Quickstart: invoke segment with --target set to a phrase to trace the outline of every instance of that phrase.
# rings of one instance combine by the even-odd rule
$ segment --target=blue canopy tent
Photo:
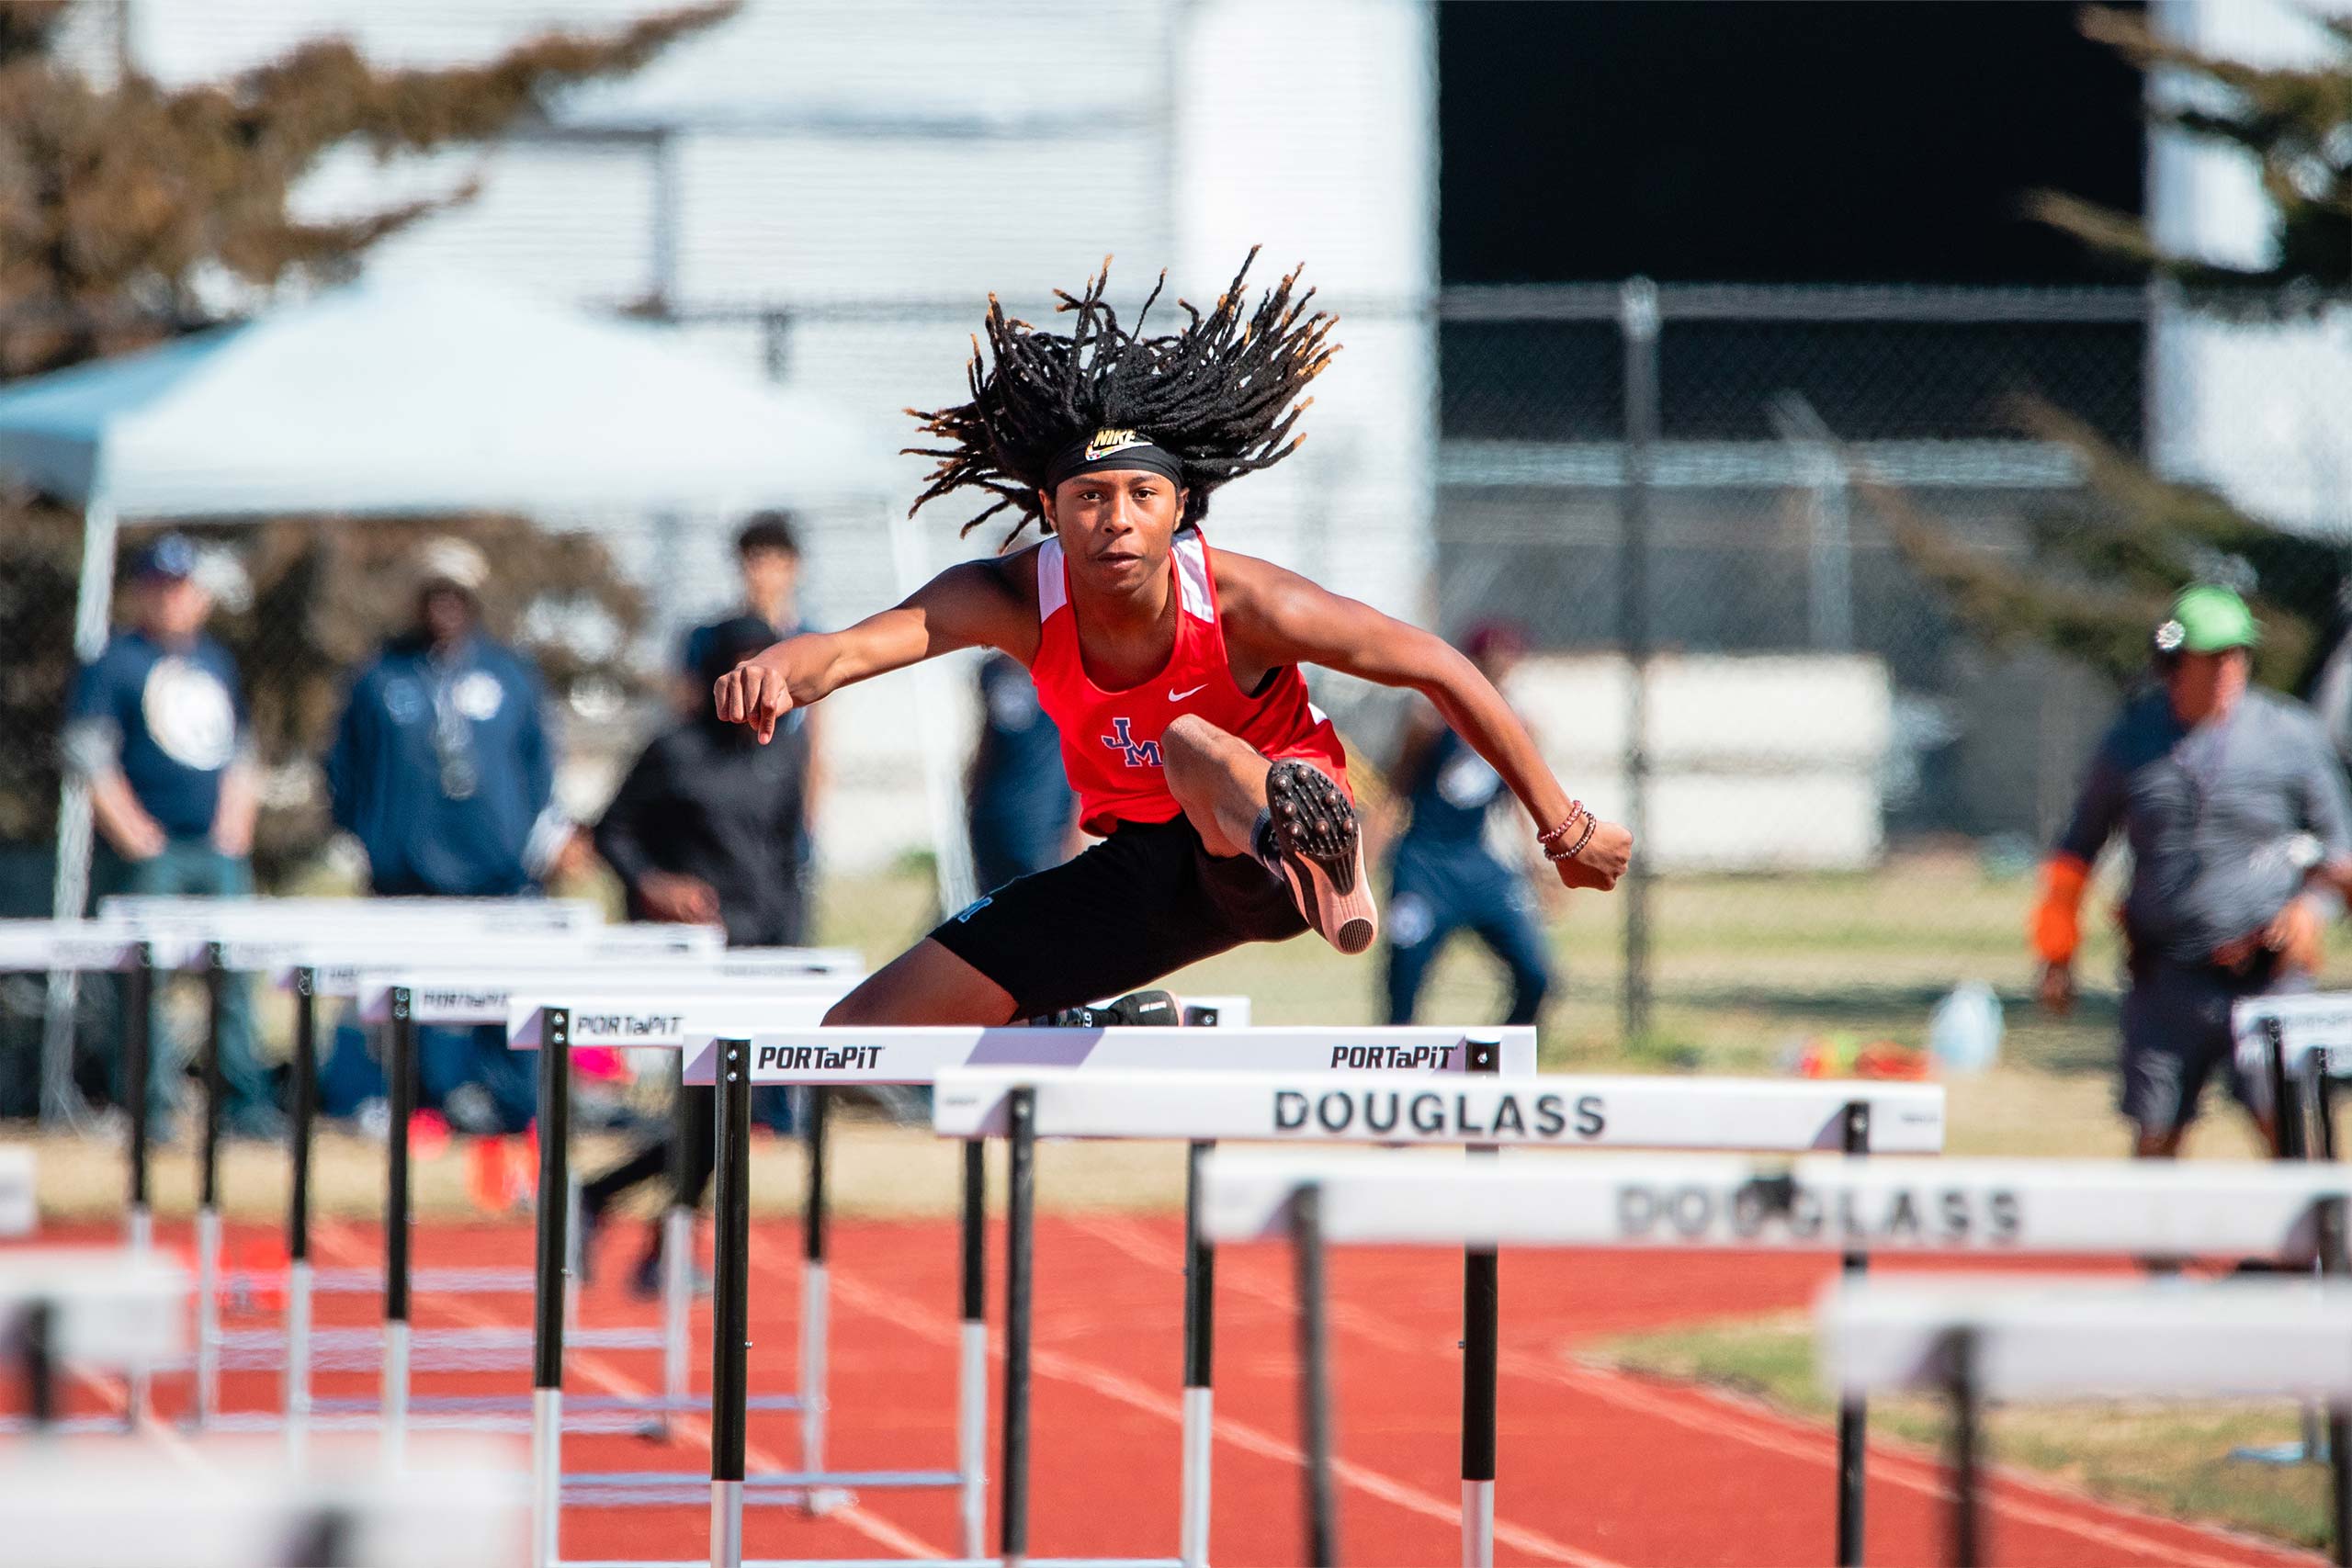
[[[119,523],[187,516],[227,520],[296,513],[410,515],[480,511],[668,514],[738,512],[762,506],[873,508],[878,518],[906,477],[893,440],[811,393],[788,390],[718,363],[655,326],[590,315],[462,281],[430,277],[360,282],[268,310],[251,321],[0,389],[0,468],[85,509],[85,527],[74,633],[77,654],[94,658],[107,636]],[[91,825],[86,794],[69,784],[62,802],[53,908],[60,919],[79,915],[86,897]],[[44,1059],[44,1115],[62,1113],[70,1101],[70,981],[54,980]]]

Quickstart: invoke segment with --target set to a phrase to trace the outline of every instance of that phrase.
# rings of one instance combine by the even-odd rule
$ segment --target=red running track
[[[1828,1429],[1717,1393],[1579,1365],[1578,1348],[1608,1333],[1805,1304],[1835,1264],[1801,1256],[1525,1252],[1504,1257],[1497,1557],[1510,1563],[1710,1565],[1821,1564],[1831,1556],[1833,1450]],[[1173,1555],[1177,1529],[1182,1232],[1176,1218],[1046,1217],[1038,1239],[1032,1551],[1039,1555]],[[1459,1261],[1440,1253],[1347,1249],[1332,1257],[1342,1556],[1355,1564],[1418,1564],[1458,1562]],[[832,1466],[952,1469],[956,1337],[955,1229],[946,1221],[835,1224]],[[1234,1567],[1298,1562],[1302,1541],[1287,1256],[1269,1246],[1219,1255],[1212,1561]],[[2316,1557],[2102,1504],[2052,1485],[2002,1474],[1994,1487],[1989,1548],[1998,1563],[2060,1568],[2108,1563],[2209,1568],[2317,1562]],[[747,1517],[746,1551],[760,1558],[951,1555],[959,1545],[952,1495],[873,1492],[822,1519],[763,1508]],[[1944,1506],[1938,1467],[1910,1450],[1872,1447],[1869,1499],[1870,1562],[1886,1566],[1940,1562]],[[707,1552],[707,1507],[567,1510],[560,1548],[567,1558],[696,1560]],[[752,1233],[753,1389],[788,1392],[796,1364],[797,1230],[769,1224]],[[622,1436],[567,1438],[566,1470],[675,1470],[707,1476],[707,1426],[688,1421],[662,1444]],[[531,1235],[520,1225],[420,1228],[417,1266],[526,1266]],[[654,1313],[619,1289],[639,1239],[617,1224],[582,1304],[583,1325],[650,1325]],[[650,1393],[661,1376],[654,1353],[586,1351],[567,1359],[572,1393]],[[528,1324],[526,1296],[417,1297],[418,1327]],[[377,1231],[329,1224],[318,1236],[319,1265],[380,1266]],[[796,1416],[752,1416],[752,1469],[797,1464]],[[525,1392],[528,1368],[519,1356],[512,1374],[419,1374],[419,1393]],[[224,1380],[225,1408],[274,1408],[275,1376],[245,1372]],[[373,1298],[322,1297],[322,1325],[370,1322]],[[320,1377],[320,1393],[372,1394],[372,1374]],[[230,1251],[268,1245],[266,1231],[233,1229]],[[992,1257],[991,1312],[1001,1306],[1001,1257]],[[708,1315],[696,1314],[697,1346],[707,1347]],[[185,1395],[163,1390],[167,1414]]]

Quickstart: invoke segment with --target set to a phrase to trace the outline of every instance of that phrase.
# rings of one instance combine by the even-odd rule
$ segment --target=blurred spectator
[[[980,728],[967,779],[967,821],[978,886],[983,892],[1062,863],[1074,850],[1076,799],[1066,780],[1057,728],[1043,711],[1028,671],[1007,654],[990,653],[979,668]]]
[[[380,896],[496,897],[532,893],[571,845],[572,829],[552,800],[555,750],[544,726],[538,678],[527,660],[481,632],[478,597],[489,572],[481,552],[459,539],[430,541],[418,554],[416,626],[388,644],[354,679],[326,765],[334,824],[354,835],[368,858],[371,891]],[[501,1028],[420,1032],[421,1102],[442,1108],[453,1127],[473,1133],[515,1132],[528,1124],[535,1106],[529,1059],[506,1052]]]
[[[249,856],[257,804],[256,775],[234,661],[203,629],[213,607],[210,594],[198,580],[199,555],[186,536],[167,534],[142,552],[135,564],[130,597],[133,626],[111,638],[97,660],[80,671],[69,699],[63,750],[67,765],[88,784],[99,840],[94,880],[96,893],[245,897],[253,892]],[[220,1049],[227,1096],[223,1126],[234,1135],[272,1136],[283,1129],[257,1055],[249,985],[232,976],[222,986]],[[168,1119],[174,1082],[187,1059],[185,1049],[166,1042],[158,1008],[149,1021],[157,1055],[148,1078],[151,1112]],[[123,1099],[119,1060],[115,1098]]]
[[[710,690],[722,674],[776,640],[771,622],[744,615],[707,628],[699,645],[700,711],[652,740],[633,764],[594,832],[595,846],[624,884],[632,919],[723,924],[730,945],[803,945],[807,939],[807,893],[799,843],[805,837],[807,748],[789,744],[783,731],[763,747],[748,728],[717,720]],[[666,1173],[673,1132],[582,1187],[582,1223],[592,1234],[620,1193]],[[689,1092],[679,1129],[686,1138],[692,1197],[698,1201],[712,1169],[713,1109],[708,1092]],[[635,1274],[638,1289],[650,1295],[659,1280],[660,1231],[655,1229]]]
[[[1387,907],[1385,976],[1389,1023],[1409,1023],[1430,962],[1456,930],[1470,931],[1507,966],[1512,989],[1507,1023],[1532,1024],[1551,983],[1543,933],[1536,917],[1535,886],[1552,884],[1504,864],[1485,841],[1489,810],[1503,793],[1500,776],[1453,730],[1426,701],[1415,698],[1408,711],[1389,776],[1394,797],[1386,815],[1400,807],[1409,815],[1391,858],[1392,894]],[[1472,630],[1461,646],[1482,673],[1499,690],[1525,651],[1524,637],[1515,627],[1490,622]]]
[[[2120,1109],[2137,1130],[2136,1151],[2144,1157],[2176,1155],[2210,1076],[2219,1068],[2242,1102],[2250,1104],[2233,1059],[2230,1008],[2240,997],[2310,987],[2324,923],[2341,909],[2336,894],[2316,879],[2352,854],[2352,810],[2335,751],[2321,723],[2302,705],[2247,684],[2258,627],[2245,602],[2229,588],[2206,583],[2184,591],[2154,637],[2156,684],[2129,699],[2095,755],[2072,815],[2044,866],[2044,896],[2032,919],[2032,942],[2044,964],[2041,991],[2044,1003],[2061,1013],[2072,1006],[2080,904],[2098,855],[2119,829],[2132,851],[2132,878],[2121,910],[2130,984],[2121,1007]]]
[[[790,514],[779,510],[753,513],[737,536],[736,549],[743,590],[742,604],[734,615],[697,626],[688,633],[683,647],[681,711],[691,717],[708,707],[716,675],[706,675],[711,643],[721,628],[748,616],[768,628],[770,644],[810,629],[801,618],[797,598],[802,554]],[[795,885],[804,901],[796,930],[804,930],[807,922],[805,900],[813,868],[813,827],[824,780],[819,709],[797,709],[778,730],[771,744],[796,750],[803,806],[801,826],[792,845],[799,867]],[[786,944],[799,945],[797,936]]]

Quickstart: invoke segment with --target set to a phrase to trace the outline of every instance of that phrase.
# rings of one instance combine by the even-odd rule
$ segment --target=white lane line
[[[1502,1350],[1498,1359],[1500,1372],[1525,1380],[1572,1387],[1623,1408],[1663,1418],[1698,1432],[1732,1437],[1756,1447],[1834,1470],[1838,1461],[1833,1441],[1780,1425],[1760,1426],[1758,1414],[1732,1401],[1708,1396],[1706,1410],[1694,1410],[1626,1375],[1520,1351]],[[1991,1507],[2022,1522],[2042,1526],[2186,1568],[2245,1568],[2247,1557],[2213,1557],[2120,1525],[2081,1517],[2005,1492],[1988,1493]],[[1334,1303],[1327,1308],[1330,1324],[1393,1352],[1425,1353],[1428,1342],[1399,1325],[1360,1307]],[[2204,1537],[2211,1533],[2189,1522],[2165,1519],[2097,1498],[2068,1494],[2011,1467],[1997,1466],[1995,1473],[2018,1489]],[[1914,1459],[1872,1449],[1870,1476],[1944,1501],[1951,1495],[1939,1472]],[[1073,1221],[1082,1229],[1142,1258],[1159,1260],[1166,1244],[1132,1220],[1089,1216]],[[1230,1267],[1220,1270],[1219,1282],[1261,1303],[1288,1310],[1290,1295]],[[2266,1543],[2258,1550],[2290,1558],[2306,1555]]]
[[[909,1557],[944,1559],[949,1553],[854,1502],[831,1510],[823,1517],[843,1523],[875,1543]],[[571,1350],[565,1357],[565,1365],[607,1393],[633,1398],[653,1398],[655,1389],[630,1377],[601,1354]],[[484,1327],[513,1327],[510,1324],[459,1296],[434,1297],[435,1307]],[[332,1224],[320,1226],[313,1238],[322,1250],[337,1251],[345,1261],[368,1262],[363,1250],[354,1246],[344,1228]],[[712,1433],[707,1421],[674,1413],[668,1418],[671,1428],[707,1450]],[[779,1472],[788,1468],[778,1456],[747,1440],[745,1454],[747,1467]]]
[[[1082,1386],[1115,1402],[1182,1427],[1182,1403],[1108,1368],[1043,1348],[1033,1349],[1032,1372]],[[837,1256],[832,1261],[831,1284],[844,1301],[933,1344],[950,1348],[959,1342],[960,1325],[943,1310],[931,1308],[844,1273]],[[1333,1471],[1338,1481],[1367,1495],[1460,1529],[1460,1501],[1443,1498],[1352,1461],[1337,1460]],[[1495,1539],[1530,1555],[1582,1568],[1623,1568],[1613,1561],[1579,1550],[1535,1529],[1498,1520]],[[1215,1436],[1240,1450],[1294,1467],[1305,1462],[1302,1450],[1261,1429],[1220,1413],[1215,1419]],[[785,1261],[756,1234],[751,1242],[754,1266],[783,1273]]]

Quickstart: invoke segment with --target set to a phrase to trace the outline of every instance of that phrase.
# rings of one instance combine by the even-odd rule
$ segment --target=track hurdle
[[[25,1384],[28,1423],[36,1433],[53,1436],[62,1429],[59,1384],[66,1363],[126,1371],[154,1364],[181,1353],[188,1280],[185,1270],[153,1255],[121,1249],[47,1247],[0,1252],[0,1344],[18,1366]]]
[[[2232,1021],[2234,1064],[2243,1082],[2254,1089],[2258,1104],[2271,1112],[2273,1151],[2278,1158],[2336,1158],[2333,1081],[2352,1067],[2352,993],[2307,993],[2247,998],[2233,1004]]]
[[[1986,1560],[1982,1490],[1981,1412],[1985,1400],[2146,1396],[2172,1399],[2276,1397],[2324,1403],[2339,1431],[2352,1404],[2352,1285],[2253,1279],[2202,1283],[1938,1278],[1842,1282],[1825,1292],[1817,1307],[1818,1360],[1829,1386],[1850,1397],[1899,1389],[1939,1393],[1951,1407],[1952,1492],[1948,1561],[1958,1568],[1979,1568]],[[2335,1562],[2352,1562],[2352,1455],[2339,1440],[2331,1462]]]
[[[1204,1168],[1200,1228],[1210,1242],[1287,1235],[1296,1254],[1304,1285],[1298,1316],[1308,1399],[1328,1401],[1328,1352],[1319,1285],[1322,1248],[1330,1244],[1798,1249],[1858,1254],[1966,1252],[2149,1258],[2261,1257],[2297,1264],[2327,1254],[2323,1238],[2341,1235],[2352,1173],[2333,1166],[2204,1162],[2191,1167],[2128,1161],[1932,1160],[1807,1156],[1780,1166],[1735,1156],[1594,1154],[1569,1159],[1532,1154],[1460,1168],[1376,1155],[1218,1152]],[[1309,1531],[1327,1562],[1338,1556],[1329,1512],[1329,1450],[1309,1452]]]
[[[321,1286],[310,1261],[309,1176],[315,1109],[317,1004],[321,996],[356,998],[364,965],[401,958],[418,964],[498,962],[520,968],[569,973],[583,964],[616,961],[705,968],[720,951],[710,930],[682,927],[581,928],[560,905],[560,924],[540,925],[534,910],[492,900],[394,900],[386,905],[344,902],[288,910],[263,901],[214,903],[211,929],[188,919],[164,923],[190,942],[209,928],[220,932],[199,947],[208,996],[202,1067],[197,1251],[198,1276],[193,1425],[246,1428],[283,1421],[289,1446],[300,1453],[314,1416],[357,1417],[365,1413],[347,1403],[331,1411],[311,1400],[309,1382],[318,1348],[311,1334],[313,1295]],[[218,1397],[218,1375],[228,1361],[248,1366],[280,1351],[276,1336],[225,1336],[219,1324],[220,1224],[219,1178],[220,1112],[223,1089],[219,1058],[220,988],[232,974],[276,975],[295,993],[294,1100],[288,1134],[292,1179],[287,1229],[288,1291],[282,1355],[284,1406],[281,1416],[221,1416]],[[133,1124],[133,1166],[144,1164],[143,1117]],[[388,1162],[406,1166],[405,1138],[389,1142]],[[413,1059],[406,1087],[413,1092]]]
[[[389,1475],[359,1456],[326,1445],[310,1467],[290,1471],[274,1445],[215,1435],[194,1455],[140,1445],[115,1445],[102,1457],[64,1445],[43,1445],[0,1466],[0,1517],[7,1519],[12,1560],[54,1568],[124,1568],[128,1564],[169,1564],[173,1568],[258,1568],[284,1563],[334,1568],[512,1568],[523,1537],[521,1486],[507,1446],[471,1438],[423,1445],[415,1471]]]
[[[108,921],[0,920],[0,971],[63,974],[117,973],[124,976],[123,1073],[128,1134],[128,1186],[124,1241],[136,1253],[146,1256],[153,1248],[153,1213],[150,1190],[148,1083],[153,1050],[150,1001],[158,969],[176,966],[186,943],[146,936],[134,929]],[[150,1411],[153,1362],[135,1362],[128,1368],[126,1421],[134,1426]]]
[[[1039,1137],[1186,1139],[1198,1154],[1213,1143],[1245,1140],[1295,1144],[1364,1143],[1494,1149],[1511,1147],[1801,1150],[1837,1149],[1849,1155],[1939,1152],[1944,1134],[1943,1089],[1934,1086],[1883,1083],[1574,1076],[1486,1077],[1500,1049],[1485,1052],[1472,1031],[1468,1078],[1436,1082],[1427,1073],[1084,1073],[971,1067],[941,1074],[934,1121],[944,1136],[1011,1136],[1019,1163],[1023,1143]],[[1492,1247],[1471,1247],[1465,1255],[1462,1437],[1464,1563],[1477,1568],[1493,1562],[1498,1296]],[[1201,1400],[1199,1427],[1187,1426],[1183,1562],[1196,1565],[1206,1558],[1208,1388],[1187,1386],[1186,1401]],[[1857,1402],[1840,1412],[1838,1524],[1841,1561],[1860,1561],[1864,1408]],[[1209,1264],[1214,1252],[1195,1235],[1188,1241],[1188,1274]],[[1205,1362],[1208,1303],[1186,1311]],[[1191,1439],[1196,1430],[1202,1451],[1195,1464]],[[1025,1321],[1008,1329],[1025,1340]]]
[[[480,952],[466,968],[431,969],[415,966],[358,976],[354,987],[363,1021],[388,1026],[385,1059],[394,1129],[388,1168],[382,1429],[387,1459],[397,1465],[413,1407],[431,1415],[435,1424],[503,1425],[496,1414],[505,1402],[460,1395],[418,1403],[411,1398],[411,1264],[408,1231],[413,1206],[404,1129],[415,1098],[417,1030],[427,1025],[473,1026],[508,1023],[517,987],[555,987],[584,967],[594,969],[598,984],[659,988],[808,1007],[830,1004],[856,979],[833,972],[829,957],[797,964],[784,949],[763,959],[773,975],[717,976],[699,956],[681,955],[676,962],[656,963],[650,954],[619,963],[567,963],[556,973],[488,965]],[[545,1184],[551,1153],[561,1157],[569,1126],[569,1059],[564,1057],[559,1121],[549,1120],[545,1062],[541,1066],[540,1142],[542,1176],[540,1225],[563,1212],[569,1187],[566,1158],[557,1159],[554,1185]],[[582,1404],[582,1414],[628,1431],[642,1422],[646,1402],[616,1397]],[[660,1332],[623,1329],[582,1334],[581,1341],[605,1348],[661,1348],[665,1341]],[[533,1338],[483,1331],[464,1337],[467,1347],[490,1354]],[[542,1279],[536,1267],[519,1288],[536,1289]],[[515,1413],[518,1427],[530,1419]],[[683,1307],[673,1319],[683,1325]]]
[[[687,1056],[688,1081],[718,1084],[721,1159],[719,1202],[730,1202],[726,1129],[748,1115],[748,1093],[758,1084],[934,1083],[949,1070],[967,1066],[1058,1067],[1106,1075],[1142,1069],[1227,1072],[1276,1066],[1300,1072],[1329,1070],[1335,1061],[1388,1065],[1414,1062],[1432,1075],[1466,1071],[1473,1051],[1464,1031],[1444,1029],[1136,1028],[1076,1029],[930,1027],[770,1031],[713,1041]],[[1026,1562],[1030,1262],[1034,1216],[1034,1143],[1015,1137],[1009,1154],[1006,1417],[1000,1472],[1001,1559]],[[965,1355],[959,1410],[966,1563],[984,1562],[981,1540],[984,1496],[979,1446],[985,1436],[985,1334],[980,1290],[985,1241],[976,1195],[983,1180],[982,1145],[977,1137],[967,1144],[963,1297]],[[741,1416],[744,1371],[741,1342],[722,1334],[714,1347],[713,1395],[715,1442],[712,1461],[712,1563],[740,1563],[740,1520],[745,1495]],[[1190,1395],[1195,1375],[1207,1386],[1204,1321],[1189,1315],[1208,1305],[1207,1267],[1188,1255],[1187,1404],[1205,1421],[1206,1404]],[[1497,1061],[1523,1073],[1533,1066],[1532,1029],[1473,1032],[1495,1045]],[[741,1306],[744,1259],[720,1254],[721,1325]],[[1187,1460],[1205,1460],[1205,1425],[1187,1432]],[[1186,1490],[1204,1517],[1204,1478]],[[1178,1568],[1178,1558],[1106,1560]],[[722,1219],[720,1239],[737,1235],[737,1225]]]

